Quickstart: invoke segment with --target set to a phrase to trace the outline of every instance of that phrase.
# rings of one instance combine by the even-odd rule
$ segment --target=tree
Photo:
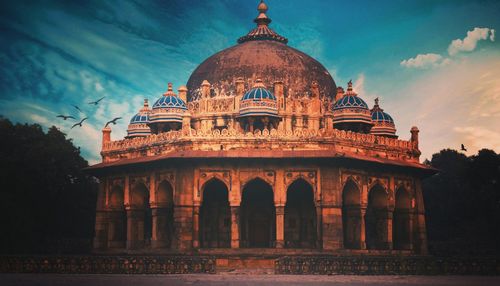
[[[1,136],[0,147],[0,181],[2,185],[0,189],[0,218],[3,229],[0,239],[0,253],[35,253],[64,251],[68,243],[86,241],[88,245],[93,235],[96,195],[96,185],[93,178],[84,174],[82,169],[88,166],[88,162],[81,157],[79,149],[74,146],[71,140],[66,138],[65,134],[53,126],[45,134],[39,124],[13,124],[8,120],[0,117],[0,132]],[[83,249],[73,249],[73,251],[83,251]]]
[[[447,149],[433,155],[430,165],[440,170],[439,173],[425,180],[423,186],[429,240],[431,245],[436,245],[435,251],[459,251],[471,254],[480,254],[499,253],[500,232],[498,228],[500,224],[500,156],[491,150],[484,149],[479,151],[477,155],[469,157],[454,150]]]

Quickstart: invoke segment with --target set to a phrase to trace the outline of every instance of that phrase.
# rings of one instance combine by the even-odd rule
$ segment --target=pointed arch
[[[156,192],[156,204],[168,207],[173,206],[174,202],[174,191],[172,185],[169,181],[164,179],[158,185]]]
[[[113,185],[115,186],[112,186],[109,195],[108,204],[109,208],[120,209],[124,207],[124,192],[122,187],[117,185]]]
[[[254,178],[243,185],[242,198],[240,209],[240,213],[241,245],[244,247],[273,247],[276,235],[276,213],[274,203],[274,198],[272,186],[266,181],[260,178]]]
[[[215,177],[207,181],[202,187],[202,203],[200,209],[200,244],[202,248],[226,248],[230,247],[231,239],[231,212],[229,202],[229,192],[226,184],[221,180]]]
[[[171,248],[171,246],[174,234],[174,220],[173,216],[174,212],[174,192],[172,184],[168,180],[164,179],[157,185],[155,192],[156,205],[154,210],[152,210],[152,247],[157,248]]]
[[[292,248],[313,248],[316,246],[317,234],[316,210],[315,209],[313,186],[309,182],[302,178],[298,178],[289,185],[287,189],[287,195],[286,204],[284,210],[284,216],[285,220],[284,231],[285,246]]]
[[[122,186],[117,185],[113,185],[109,193],[108,204],[108,208],[111,210],[108,214],[108,248],[124,248],[126,240],[127,234],[127,219],[125,210],[124,205],[124,191]]]
[[[388,193],[381,183],[375,183],[370,189],[368,195],[368,205],[365,217],[366,233],[366,245],[368,249],[390,249],[389,240],[389,220],[392,213],[389,212],[388,203]]]
[[[149,191],[144,182],[139,180],[131,187],[129,198],[130,208],[127,221],[128,235],[127,239],[128,243],[128,248],[134,249],[146,247],[150,247],[152,236],[152,214],[149,201]]]
[[[412,200],[410,192],[401,185],[396,191],[395,198],[395,207],[393,221],[393,233],[394,249],[403,250],[410,250],[412,247]]]
[[[342,217],[343,229],[344,247],[348,249],[361,249],[362,245],[362,224],[361,201],[361,191],[357,184],[353,180],[352,178],[348,178],[342,190]]]

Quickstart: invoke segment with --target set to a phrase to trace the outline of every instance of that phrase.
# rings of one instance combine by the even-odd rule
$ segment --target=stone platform
[[[326,255],[314,250],[303,250],[249,249],[234,251],[212,249],[207,251],[202,249],[197,253],[170,255],[109,255],[65,256],[0,256],[0,273],[56,273],[79,274],[211,274],[219,273],[240,274],[295,274],[308,275],[312,274],[321,275],[500,275],[500,259],[493,257],[466,257],[443,258],[428,256],[419,256],[348,255]]]

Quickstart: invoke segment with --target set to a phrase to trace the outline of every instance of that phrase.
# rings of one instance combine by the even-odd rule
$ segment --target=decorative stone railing
[[[102,150],[104,152],[108,151],[123,150],[142,147],[150,145],[155,145],[159,143],[171,143],[179,141],[214,140],[222,139],[241,140],[266,140],[297,141],[306,140],[310,142],[315,140],[319,141],[330,140],[340,140],[349,141],[355,144],[366,144],[391,147],[408,150],[416,150],[414,142],[410,141],[396,139],[368,134],[364,134],[335,129],[305,130],[286,131],[273,129],[269,130],[265,129],[263,131],[257,130],[253,133],[243,133],[234,129],[212,130],[193,130],[173,131],[158,134],[154,134],[146,137],[139,137],[131,139],[126,139],[105,143]]]

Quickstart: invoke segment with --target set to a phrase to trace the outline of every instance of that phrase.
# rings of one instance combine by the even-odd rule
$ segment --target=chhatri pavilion
[[[287,45],[288,40],[270,28],[271,19],[265,14],[269,7],[261,0],[253,30],[238,39],[236,44],[208,58],[195,69],[185,86],[174,88],[170,83],[166,92],[141,107],[131,119],[124,139],[112,140],[109,126],[102,130],[102,162],[87,168],[100,181],[95,227],[94,250],[103,253],[187,253],[213,251],[237,253],[256,247],[263,253],[272,249],[273,253],[308,252],[343,254],[426,254],[427,246],[424,205],[422,195],[422,179],[435,171],[420,163],[418,128],[412,126],[407,140],[398,138],[394,119],[382,109],[377,99],[372,109],[348,82],[345,90],[337,84],[323,65],[308,55]]]

